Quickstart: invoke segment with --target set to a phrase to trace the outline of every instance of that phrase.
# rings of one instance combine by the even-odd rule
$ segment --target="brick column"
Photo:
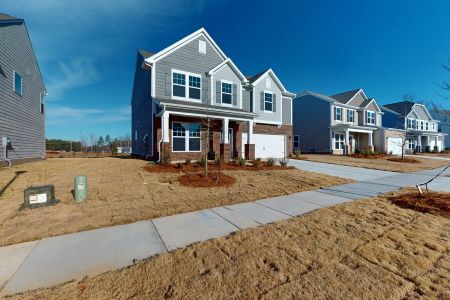
[[[255,160],[255,144],[245,144],[245,158],[248,160]]]
[[[160,156],[160,160],[164,160],[164,157],[168,158],[169,162],[171,161],[171,148],[170,143],[163,142],[161,143]]]
[[[220,156],[224,158],[225,161],[231,160],[231,153],[230,144],[226,144],[222,143],[220,145]]]
[[[368,146],[367,149],[368,152],[374,152],[374,146]]]

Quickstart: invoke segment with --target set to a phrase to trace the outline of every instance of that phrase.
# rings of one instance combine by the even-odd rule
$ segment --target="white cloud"
[[[59,62],[57,67],[48,78],[47,90],[48,94],[47,100],[60,100],[64,95],[64,93],[72,89],[94,83],[100,79],[99,73],[98,72],[91,60],[84,58],[78,58],[68,62]]]
[[[62,106],[48,105],[46,112],[46,124],[49,125],[69,125],[67,126],[92,125],[106,123],[114,123],[124,121],[129,121],[131,118],[131,110],[129,106],[121,107],[117,107],[106,109],[84,108],[75,108],[67,106]]]

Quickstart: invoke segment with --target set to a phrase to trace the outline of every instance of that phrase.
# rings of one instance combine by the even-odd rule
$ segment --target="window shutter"
[[[216,103],[221,103],[221,83],[220,81],[216,81]]]
[[[276,94],[274,94],[272,95],[273,103],[272,108],[273,112],[274,112],[278,111],[276,110],[277,106],[277,101]]]
[[[264,111],[264,93],[262,90],[260,93],[260,107],[261,111]]]
[[[233,84],[232,86],[232,90],[233,104],[235,106],[237,106],[237,84]]]
[[[171,73],[166,73],[165,87],[165,92],[166,96],[171,96],[172,94],[172,77]]]

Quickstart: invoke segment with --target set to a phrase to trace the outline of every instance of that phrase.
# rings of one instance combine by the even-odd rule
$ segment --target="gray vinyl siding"
[[[303,152],[310,152],[314,150],[317,152],[330,152],[330,145],[331,135],[330,137],[331,104],[328,102],[310,95],[304,95],[293,100],[293,136],[298,135],[299,139],[300,150]]]
[[[210,100],[210,81],[205,74],[223,61],[223,60],[208,41],[203,37],[199,37],[168,55],[155,63],[155,97],[158,99],[171,99],[172,89],[172,69],[195,73],[201,75],[202,79],[201,83],[202,95],[202,102],[205,103]],[[199,53],[199,40],[202,40],[206,42],[206,54]],[[186,84],[188,84],[188,80],[186,77]]]
[[[413,109],[416,113],[420,120],[426,120],[430,121],[431,120],[428,115],[425,108],[421,106],[416,105]]]
[[[292,99],[287,97],[282,97],[282,124],[285,125],[292,125],[292,112],[291,105]]]
[[[233,104],[232,102],[234,108],[239,108],[241,100],[240,97],[240,89],[241,83],[240,79],[236,73],[232,70],[228,64],[226,64],[213,75],[213,90],[212,92],[216,99],[213,99],[213,105],[221,105],[221,80],[225,80],[231,82],[232,82],[233,88],[232,86],[233,92]],[[217,87],[220,87],[218,90]]]
[[[264,123],[264,121],[271,122],[280,122],[281,124],[282,111],[281,107],[282,103],[281,98],[282,98],[281,94],[281,90],[270,75],[267,75],[261,79],[254,88],[255,92],[253,96],[255,98],[255,102],[254,112],[260,114],[257,118],[258,122]],[[265,112],[262,105],[263,99],[263,94],[262,94],[265,90],[274,93],[275,97],[275,107],[274,112]],[[271,84],[271,88],[266,88],[266,78],[271,78],[272,82]]]
[[[8,153],[8,157],[13,160],[37,158],[41,158],[45,156],[45,111],[46,107],[44,107],[44,114],[40,112],[40,95],[45,93],[45,88],[44,84],[27,31],[24,24],[17,25],[0,25],[0,66],[2,71],[0,73],[0,136],[7,136],[11,140],[12,146],[16,148]],[[16,94],[13,89],[13,70],[17,71],[22,77],[22,95]]]
[[[248,111],[250,112],[252,108],[251,100],[250,91],[243,89],[242,94],[242,102],[243,100],[242,108],[243,110]]]
[[[153,155],[154,136],[153,129],[153,107],[151,95],[151,70],[146,70],[142,69],[143,57],[138,53],[136,62],[133,88],[132,95],[132,130],[131,134],[132,140],[132,153],[143,157]],[[145,134],[148,134],[148,142],[144,143],[144,138]],[[137,130],[137,140],[135,140],[135,133]]]
[[[376,124],[374,124],[378,127],[382,127],[383,126],[382,121],[382,114],[378,113],[376,113]]]

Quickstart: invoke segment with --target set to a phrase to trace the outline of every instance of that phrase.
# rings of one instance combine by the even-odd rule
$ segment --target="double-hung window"
[[[367,111],[367,124],[370,124],[374,125],[375,123],[375,112],[371,111]]]
[[[173,72],[172,77],[172,90],[173,96],[185,98],[186,96],[186,78],[185,74],[177,73],[178,72]]]
[[[333,136],[335,136],[335,150],[343,150],[344,148],[344,134],[340,133],[337,133]]]
[[[13,89],[15,93],[19,94],[17,95],[22,95],[22,76],[15,71],[14,72]]]
[[[413,138],[409,138],[411,139],[408,139],[408,149],[414,149],[415,147],[415,142]]]
[[[181,98],[191,100],[201,100],[201,76],[199,75],[189,73],[181,71],[172,71],[172,96],[176,98]]]
[[[352,123],[354,122],[354,110],[348,109],[347,112],[347,122]]]
[[[425,130],[427,130],[428,132],[429,128],[429,123],[427,122],[425,122]]]
[[[422,121],[420,121],[420,130],[424,130],[424,122]]]
[[[340,107],[335,107],[334,110],[334,120],[338,121],[342,121],[342,108]]]
[[[294,141],[293,143],[294,149],[298,150],[299,146],[299,136],[297,135],[294,136]]]
[[[232,84],[227,82],[221,82],[221,95],[222,103],[225,104],[232,104]]]
[[[273,111],[273,94],[266,92],[264,92],[264,111],[274,112]]]
[[[414,127],[414,119],[408,118],[407,121],[407,129],[413,129]]]
[[[172,150],[175,152],[197,152],[201,151],[201,125],[196,123],[184,123],[174,122],[172,128]]]

